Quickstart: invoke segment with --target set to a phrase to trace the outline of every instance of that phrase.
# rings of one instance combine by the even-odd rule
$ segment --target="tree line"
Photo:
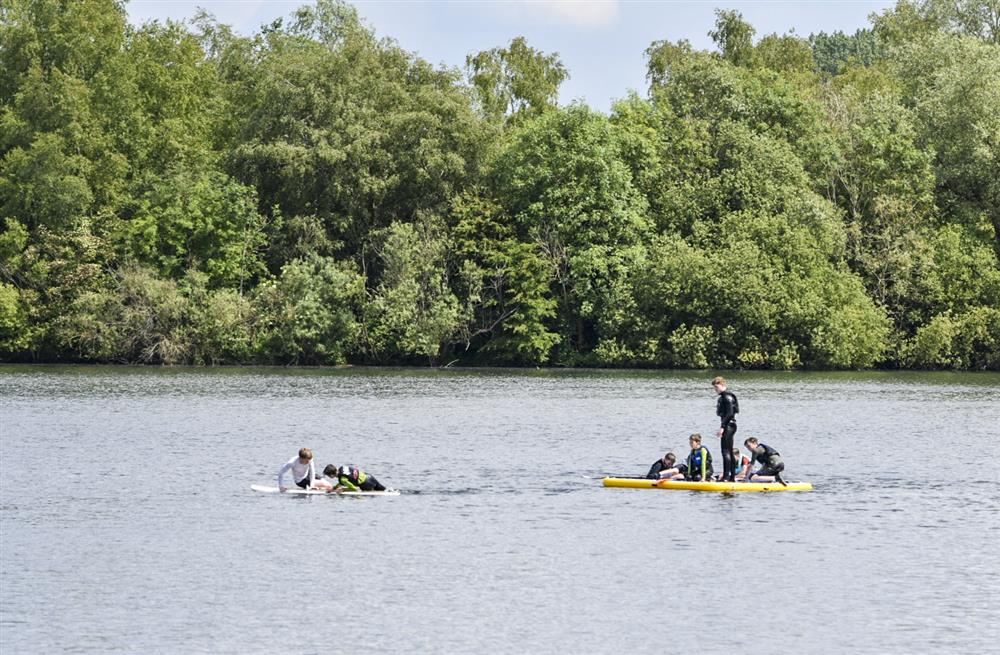
[[[758,35],[737,11],[718,11],[709,52],[685,42],[656,41],[646,49],[649,90],[622,98],[607,116],[580,103],[558,105],[559,86],[570,75],[556,54],[539,52],[522,39],[468,56],[466,70],[435,67],[369,28],[348,3],[322,0],[243,37],[203,12],[191,21],[129,25],[123,3],[112,0],[8,0],[0,6],[0,360],[175,363],[551,365],[704,368],[1000,368],[1000,9],[995,0],[904,0],[854,34]]]

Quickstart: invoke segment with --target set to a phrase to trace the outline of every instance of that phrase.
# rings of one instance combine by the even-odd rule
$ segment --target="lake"
[[[63,367],[7,365],[0,367],[0,644],[3,653],[179,653],[518,652],[727,653],[733,651],[824,653],[996,652],[1000,635],[1000,375],[968,373],[734,373],[727,376],[742,408],[736,442],[753,435],[782,452],[787,479],[813,481],[813,493],[730,494],[602,488],[602,473],[642,475],[668,449],[685,456],[687,434],[701,431],[721,471],[711,373],[622,371]],[[278,468],[304,445],[314,450],[318,470],[328,463],[358,465],[403,495],[378,498],[268,495],[251,492],[250,484],[273,484]]]

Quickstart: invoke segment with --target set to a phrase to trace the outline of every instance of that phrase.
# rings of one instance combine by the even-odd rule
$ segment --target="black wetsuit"
[[[365,482],[359,485],[362,491],[384,491],[387,489],[381,483],[376,480],[373,476],[369,475]]]
[[[737,428],[735,417],[739,410],[737,398],[732,392],[726,390],[719,394],[717,402],[717,414],[721,420],[721,427],[723,431],[721,442],[723,461],[723,480],[734,481],[736,467],[733,455],[733,441]]]
[[[668,465],[665,464],[662,458],[654,462],[646,476],[647,479],[659,479],[659,472],[672,468],[676,468],[677,464],[675,463]]]
[[[687,459],[685,474],[685,479],[693,481],[710,481],[714,474],[711,455],[707,448],[701,446],[692,450]],[[704,477],[702,477],[702,456],[705,460],[704,465]]]
[[[755,462],[761,462],[762,468],[754,475],[774,476],[780,481],[780,472],[784,470],[784,465],[778,452],[765,444],[760,443],[752,451],[752,457],[749,466],[751,470]]]

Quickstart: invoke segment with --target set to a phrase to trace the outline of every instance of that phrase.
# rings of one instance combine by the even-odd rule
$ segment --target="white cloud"
[[[617,16],[620,4],[619,0],[522,0],[516,2],[517,8],[534,17],[555,23],[565,23],[589,27],[597,27],[607,25],[613,22]]]

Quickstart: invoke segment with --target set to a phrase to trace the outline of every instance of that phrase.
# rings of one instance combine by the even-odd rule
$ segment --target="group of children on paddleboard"
[[[356,467],[328,465],[323,469],[322,477],[316,475],[312,451],[308,448],[301,448],[298,454],[283,465],[278,473],[277,479],[279,491],[284,492],[288,489],[284,484],[284,475],[289,472],[295,485],[306,490],[317,490],[338,493],[346,491],[386,491],[385,487],[373,476]]]
[[[711,383],[718,396],[716,412],[722,421],[716,435],[720,437],[723,460],[723,473],[715,477],[711,453],[702,443],[702,436],[696,433],[689,436],[690,453],[684,461],[678,462],[674,452],[668,452],[651,466],[645,478],[657,480],[669,480],[743,482],[777,482],[787,485],[781,476],[784,466],[779,453],[774,449],[752,437],[745,440],[744,445],[752,455],[749,459],[733,446],[733,438],[737,430],[735,417],[739,412],[739,405],[735,394],[728,390],[726,380],[722,377],[715,377]],[[759,463],[761,467],[754,472],[754,466]]]
[[[784,466],[779,453],[773,448],[751,437],[743,442],[751,456],[747,458],[732,444],[737,428],[735,417],[739,412],[739,405],[735,394],[728,390],[724,377],[715,377],[711,383],[718,396],[716,412],[722,421],[718,430],[723,460],[723,474],[715,476],[711,453],[703,444],[702,436],[696,433],[689,436],[690,453],[684,461],[678,461],[674,452],[669,452],[652,464],[645,478],[656,480],[717,481],[730,482],[777,482],[788,486],[781,476]],[[369,474],[356,467],[327,465],[320,476],[316,475],[312,452],[307,448],[301,448],[298,454],[282,466],[278,474],[278,487],[281,492],[288,491],[283,482],[285,474],[290,472],[294,484],[303,489],[333,492],[354,491],[384,491],[385,487]],[[758,463],[761,468],[753,470]]]

